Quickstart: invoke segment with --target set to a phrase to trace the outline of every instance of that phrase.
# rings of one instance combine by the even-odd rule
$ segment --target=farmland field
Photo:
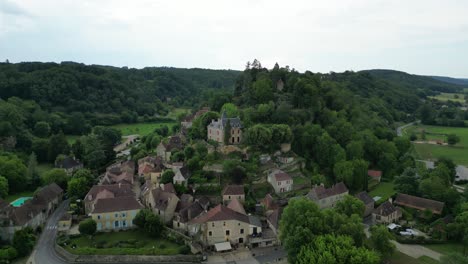
[[[452,101],[456,102],[465,103],[464,94],[456,93],[441,93],[441,94],[434,96],[429,96],[429,98],[436,99],[440,101]]]
[[[144,136],[154,131],[154,129],[161,127],[165,125],[170,129],[176,124],[175,120],[174,122],[167,122],[149,123],[145,123],[125,124],[121,124],[110,126],[117,129],[121,131],[123,136],[135,134],[139,134],[140,136]]]
[[[419,141],[420,139],[422,130],[424,129],[426,133],[426,140],[442,140],[446,142],[446,135],[451,134],[455,134],[460,137],[460,142],[453,146],[446,146],[430,144],[413,144],[418,158],[422,159],[433,160],[441,157],[445,157],[453,159],[455,163],[463,165],[468,165],[468,128],[447,127],[437,126],[415,125],[416,126],[411,126],[404,130],[404,135],[408,136],[413,133],[417,136]]]

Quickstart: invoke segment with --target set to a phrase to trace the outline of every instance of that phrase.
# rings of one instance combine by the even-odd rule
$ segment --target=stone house
[[[126,184],[117,184],[113,185],[96,185],[91,188],[87,194],[84,199],[85,211],[86,214],[90,214],[94,209],[95,205],[99,199],[105,199],[119,197],[135,197],[135,194],[132,188],[132,185]]]
[[[396,198],[394,202],[396,204],[401,206],[415,209],[419,211],[423,211],[428,210],[430,211],[434,214],[441,215],[445,204],[446,203],[433,200],[405,194],[399,193]]]
[[[134,184],[134,179],[136,167],[135,162],[131,161],[125,161],[118,163],[112,165],[106,168],[106,172],[100,182],[100,184],[106,185],[115,184]]]
[[[96,221],[97,225],[97,231],[103,231],[122,230],[129,229],[134,227],[133,220],[138,212],[144,207],[138,202],[134,196],[120,196],[122,197],[117,197],[100,199],[97,201],[91,214],[91,218]]]
[[[176,151],[182,150],[183,148],[183,144],[182,140],[180,136],[171,136],[167,141],[167,142],[162,141],[157,147],[156,150],[157,156],[161,157],[164,161],[170,161],[171,155]]]
[[[72,157],[66,156],[63,160],[57,161],[55,163],[55,167],[58,168],[65,170],[65,172],[69,175],[73,174],[73,172],[82,168],[83,168],[83,163],[82,163],[78,160]]]
[[[374,210],[372,214],[372,219],[374,223],[378,224],[383,223],[381,224],[386,224],[393,223],[397,221],[401,218],[402,214],[401,210],[400,210],[394,206],[393,205],[390,201],[386,201],[383,203]]]
[[[249,216],[236,211],[223,205],[218,205],[207,212],[192,220],[188,224],[189,234],[193,236],[198,236],[199,239],[204,246],[214,246],[220,243],[228,242],[233,245],[243,245],[248,243],[248,240],[255,227],[259,229],[256,231],[261,230],[261,226],[257,226],[256,222],[250,222]]]
[[[382,171],[378,170],[368,170],[368,176],[372,179],[378,182],[382,181],[381,180],[382,175]]]
[[[321,209],[334,207],[338,201],[340,201],[346,195],[350,193],[347,188],[343,182],[341,182],[336,184],[329,188],[326,188],[322,185],[314,187],[307,195],[308,198],[316,203]]]
[[[176,229],[186,232],[188,232],[188,228],[187,223],[200,215],[205,212],[205,208],[202,205],[197,199],[195,202],[191,203],[183,208],[177,213],[176,214],[173,221],[173,228]]]
[[[190,177],[190,172],[188,168],[189,167],[183,166],[185,167],[173,169],[175,174],[173,177],[173,184],[177,184],[186,186],[186,188],[188,184],[188,180]]]
[[[44,224],[49,216],[62,200],[63,191],[57,184],[53,183],[41,188],[40,188],[32,198],[26,201],[21,205],[17,207],[9,204],[1,199],[0,204],[0,237],[4,240],[12,240],[15,231],[27,227],[36,228]]]
[[[273,231],[276,236],[279,236],[279,223],[281,219],[282,211],[283,213],[283,208],[276,208],[271,211],[267,213],[267,217],[266,217],[269,228]]]
[[[216,120],[212,120],[210,124],[207,127],[207,136],[208,140],[213,140],[221,144],[225,144],[225,138],[226,134],[225,131],[226,127],[231,126],[230,133],[230,138],[226,140],[230,144],[240,144],[242,141],[242,123],[238,117],[234,118],[227,118],[226,113],[227,112],[223,112],[221,118]]]
[[[234,199],[236,199],[242,202],[246,201],[245,200],[245,194],[243,185],[228,185],[223,189],[222,194],[222,199],[223,203],[227,203]]]
[[[155,214],[159,215],[160,219],[166,224],[171,222],[175,214],[175,211],[177,207],[178,203],[180,199],[176,196],[175,190],[171,182],[170,184],[162,185],[153,189],[149,192],[146,200],[146,206],[152,210]]]
[[[280,170],[273,170],[272,172],[268,174],[267,179],[267,180],[273,187],[276,193],[281,193],[285,192],[292,191],[293,187],[293,180],[291,176],[290,176],[286,173]]]
[[[368,194],[368,193],[364,191],[355,195],[355,197],[362,201],[364,203],[365,207],[365,209],[363,217],[367,217],[367,216],[371,215],[374,210],[374,206],[375,202]]]

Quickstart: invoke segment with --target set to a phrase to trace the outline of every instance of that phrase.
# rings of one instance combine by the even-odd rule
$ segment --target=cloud
[[[28,16],[28,13],[23,9],[13,2],[11,2],[7,0],[4,0],[0,2],[0,13],[7,14],[5,15],[22,16]]]
[[[156,66],[227,68],[242,69],[247,61],[257,58],[270,67],[276,62],[299,69],[325,72],[374,68],[394,68],[415,73],[434,74],[464,75],[468,64],[468,1],[405,0],[334,0],[324,1],[302,0],[279,1],[273,0],[244,0],[230,1],[208,0],[193,1],[189,0],[158,1],[148,0],[81,0],[22,0],[20,6],[9,2],[0,8],[10,19],[0,18],[0,60],[7,57],[12,61],[33,60],[58,61],[71,59],[86,63],[112,64],[118,66],[128,65],[133,67]]]

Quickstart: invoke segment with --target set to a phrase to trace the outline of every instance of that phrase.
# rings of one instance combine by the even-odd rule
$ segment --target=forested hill
[[[466,87],[468,87],[468,79],[464,78],[456,78],[441,76],[428,76],[430,77],[437,80],[448,83],[459,85]]]
[[[107,66],[87,65],[72,62],[52,63],[27,62],[14,64],[8,63],[0,63],[0,98],[5,99],[16,97],[27,100],[34,100],[45,110],[49,112],[72,112],[109,114],[137,116],[147,115],[152,116],[156,114],[164,115],[167,111],[166,102],[179,106],[191,106],[200,102],[202,92],[211,89],[223,89],[232,90],[236,78],[241,72],[226,70],[188,69],[166,68],[148,68],[138,69],[120,68]]]
[[[391,70],[383,70],[377,69],[375,70],[367,70],[361,72],[366,72],[375,77],[381,79],[398,86],[403,88],[412,90],[416,91],[421,95],[429,95],[436,94],[439,92],[453,92],[453,93],[462,91],[464,87],[458,84],[445,82],[431,77],[410,74],[403,72]]]

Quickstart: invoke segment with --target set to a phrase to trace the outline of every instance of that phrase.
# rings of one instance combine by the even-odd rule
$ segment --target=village
[[[283,210],[291,199],[305,198],[314,202],[321,209],[331,208],[351,194],[346,185],[340,182],[327,187],[323,184],[310,185],[301,174],[302,159],[292,152],[290,142],[284,142],[275,153],[262,153],[254,160],[243,140],[243,125],[239,117],[227,117],[224,111],[219,118],[210,122],[206,128],[206,141],[192,142],[188,141],[187,132],[194,120],[210,110],[204,108],[188,116],[181,122],[181,130],[162,141],[152,154],[135,161],[131,159],[129,151],[106,169],[82,200],[70,201],[70,207],[60,219],[56,227],[60,234],[58,241],[63,247],[75,250],[80,246],[72,243],[74,237],[79,236],[79,223],[91,218],[95,223],[97,233],[118,232],[139,228],[134,221],[140,211],[148,209],[165,225],[166,232],[174,236],[189,249],[175,253],[215,256],[224,252],[243,252],[253,250],[246,255],[260,257],[269,256],[268,262],[285,261],[286,253],[282,250],[279,227]],[[438,224],[424,230],[417,230],[419,220],[444,215],[444,202],[398,193],[395,199],[382,200],[382,196],[371,197],[367,191],[352,194],[365,205],[363,223],[367,231],[372,225],[383,224],[402,239],[430,239],[430,235],[442,232],[444,227],[453,220],[448,216],[439,219]],[[17,206],[1,202],[2,238],[6,240],[13,239],[14,232],[25,227],[37,228],[44,225],[49,215],[68,197],[56,183],[40,188],[32,198]],[[212,178],[209,182],[196,180],[201,171],[192,171],[188,163],[173,157],[187,149],[198,152],[217,157],[210,165],[206,165],[200,170]],[[223,177],[225,168],[222,164],[223,158],[240,162],[257,162],[259,173],[248,180]],[[83,168],[83,164],[69,156],[56,166],[63,169],[70,175]],[[382,171],[368,169],[368,181],[379,185],[382,175]],[[254,190],[253,184],[263,186],[265,190]],[[139,139],[135,138],[127,147],[140,143]],[[267,248],[261,253],[254,253],[257,248]]]

